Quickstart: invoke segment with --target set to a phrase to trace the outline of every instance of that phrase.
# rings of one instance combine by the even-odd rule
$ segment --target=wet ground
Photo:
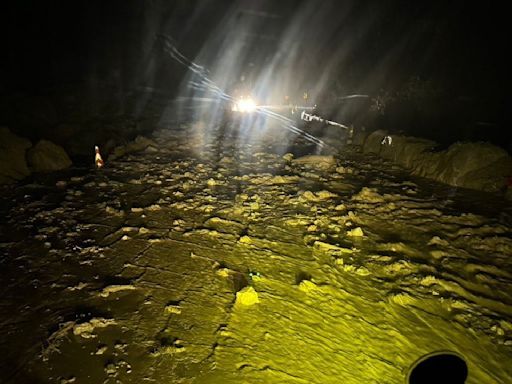
[[[469,369],[468,383],[512,383],[512,207],[498,196],[455,189],[409,176],[405,171],[378,158],[364,155],[348,145],[331,157],[296,159],[310,150],[300,142],[287,149],[280,140],[238,143],[226,136],[221,143],[200,129],[183,126],[181,131],[161,131],[155,137],[158,147],[107,163],[105,169],[75,168],[63,173],[41,176],[14,187],[3,187],[1,201],[1,367],[0,382],[11,383],[381,383],[403,383],[410,365],[423,354],[446,349],[463,355]]]

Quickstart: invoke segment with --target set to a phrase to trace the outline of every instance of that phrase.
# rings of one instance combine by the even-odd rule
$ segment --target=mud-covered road
[[[390,383],[403,383],[409,367],[419,357],[433,351],[450,350],[463,356],[469,368],[468,384],[512,384],[512,208],[496,195],[462,191],[409,176],[405,171],[376,157],[369,157],[348,146],[331,156],[305,157],[306,147],[282,148],[277,141],[246,143],[223,137],[222,142],[205,140],[201,129],[157,133],[154,147],[107,163],[104,169],[76,168],[63,173],[40,176],[15,187],[3,187],[1,199],[0,383],[159,383]]]

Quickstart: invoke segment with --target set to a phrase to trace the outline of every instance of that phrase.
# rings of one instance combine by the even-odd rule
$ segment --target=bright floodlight
[[[256,103],[250,98],[245,98],[238,100],[233,106],[232,110],[236,112],[248,113],[253,112],[256,110]]]

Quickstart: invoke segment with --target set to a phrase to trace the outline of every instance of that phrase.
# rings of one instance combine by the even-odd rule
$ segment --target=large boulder
[[[10,132],[8,128],[4,127],[0,127],[0,184],[5,184],[14,182],[22,179],[30,174],[30,171],[27,165],[25,155],[26,150],[31,147],[31,143],[28,139],[22,138]]]
[[[65,169],[71,166],[72,162],[64,149],[60,146],[46,140],[40,140],[36,145],[27,152],[27,158],[31,169],[36,172],[50,172]]]
[[[512,159],[504,149],[498,147],[488,143],[456,143],[451,146],[443,153],[442,160],[437,167],[438,180],[452,185],[487,191],[496,191],[503,190],[506,186],[507,179],[512,175]]]

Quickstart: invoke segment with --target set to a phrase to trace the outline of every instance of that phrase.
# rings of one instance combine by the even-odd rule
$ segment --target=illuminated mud
[[[182,133],[156,135],[157,149],[107,162],[103,170],[77,169],[5,190],[2,196],[2,345],[2,382],[30,383],[404,383],[408,368],[421,356],[437,350],[452,350],[464,357],[469,369],[468,383],[512,383],[512,304],[511,296],[512,208],[497,196],[456,190],[410,177],[402,170],[378,158],[365,156],[349,147],[331,156],[296,159],[272,141],[252,145],[238,141],[239,152],[229,146],[231,140],[203,142],[200,133],[191,138],[186,126]],[[312,154],[299,144],[287,150],[296,154]]]

